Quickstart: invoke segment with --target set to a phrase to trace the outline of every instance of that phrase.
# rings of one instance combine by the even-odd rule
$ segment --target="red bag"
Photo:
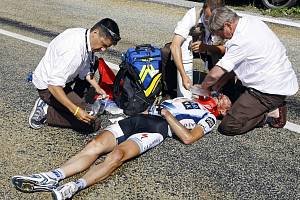
[[[115,78],[115,74],[114,73],[110,68],[105,62],[103,58],[99,58],[98,73],[99,71],[100,77],[99,81],[98,83],[101,88],[105,91],[108,96],[109,94],[109,99],[112,100],[113,96],[113,83]],[[96,98],[99,96],[97,95],[95,98]]]

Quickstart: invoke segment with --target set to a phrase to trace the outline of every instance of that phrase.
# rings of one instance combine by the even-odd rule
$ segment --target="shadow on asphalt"
[[[300,117],[300,99],[296,97],[298,97],[298,95],[293,95],[295,96],[290,97],[287,99],[289,112],[293,113],[292,114],[291,116],[295,116],[296,120],[297,119]],[[293,121],[293,119],[289,119],[292,121]]]

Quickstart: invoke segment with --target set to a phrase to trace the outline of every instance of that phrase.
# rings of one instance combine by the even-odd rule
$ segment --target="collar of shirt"
[[[90,53],[92,51],[90,41],[90,31],[92,30],[88,29],[86,37],[87,37],[87,47],[88,47],[87,51]]]
[[[243,34],[243,30],[244,30],[248,21],[249,20],[245,17],[240,17],[237,24],[236,28],[233,34],[231,39],[227,40],[230,41],[238,40],[240,36],[238,35]]]
[[[90,69],[89,75],[90,74],[92,74],[93,77],[94,72],[94,68],[95,58],[94,53],[92,51],[90,41],[90,31],[92,30],[88,29],[86,32],[85,36],[86,46],[87,50],[86,48],[88,58],[87,58],[89,63]]]

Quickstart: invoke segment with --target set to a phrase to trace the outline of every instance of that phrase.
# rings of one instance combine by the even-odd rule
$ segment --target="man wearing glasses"
[[[120,39],[119,29],[117,24],[113,19],[105,18],[94,25],[91,29],[77,28],[67,29],[51,41],[44,56],[33,73],[32,82],[37,89],[40,97],[37,99],[29,117],[29,123],[32,128],[37,129],[41,128],[47,122],[48,125],[71,128],[76,130],[95,131],[101,126],[96,118],[90,115],[85,111],[86,103],[76,90],[82,86],[82,80],[86,80],[95,88],[96,92],[105,95],[105,91],[101,89],[93,77],[95,62],[94,52],[103,52],[109,47],[117,44]],[[75,83],[73,90],[70,86]]]
[[[226,135],[236,135],[245,133],[268,122],[271,127],[277,128],[281,128],[285,126],[286,122],[287,109],[285,100],[287,96],[294,95],[298,90],[298,86],[297,77],[288,58],[285,48],[277,37],[266,24],[254,17],[241,17],[231,10],[225,7],[221,7],[214,10],[209,20],[209,29],[214,34],[228,40],[225,44],[226,51],[224,56],[219,61],[209,72],[202,83],[202,88],[209,89],[217,83],[221,86],[221,82],[227,79],[225,73],[233,71],[241,82],[246,87],[246,91],[235,101],[232,107],[222,121],[218,128],[219,132]]]

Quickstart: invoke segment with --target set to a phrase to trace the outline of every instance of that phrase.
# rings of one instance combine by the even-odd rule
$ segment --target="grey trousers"
[[[48,89],[44,89],[46,90],[38,90],[38,91],[40,98],[48,104],[47,117],[47,121],[48,125],[53,126],[68,128],[71,128],[77,131],[89,132],[93,132],[97,130],[101,127],[101,121],[99,117],[92,123],[91,124],[85,123],[79,120],[65,107],[59,102],[56,99],[50,92]],[[64,90],[67,96],[72,102],[78,106],[83,109],[85,109],[86,105],[87,105],[83,98],[81,98],[73,91],[71,87],[67,86],[64,89]]]
[[[227,114],[223,119],[219,125],[218,130],[221,134],[228,135],[237,135],[245,133],[251,130],[264,124],[266,120],[267,113],[274,110],[285,103],[286,96],[280,95],[268,94],[255,90],[251,88],[247,88],[245,92],[235,101],[232,107]]]

